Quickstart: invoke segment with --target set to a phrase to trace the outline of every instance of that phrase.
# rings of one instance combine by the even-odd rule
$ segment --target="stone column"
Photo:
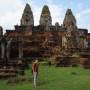
[[[5,47],[4,43],[1,43],[1,58],[4,59],[5,53]]]
[[[19,42],[19,59],[22,59],[23,57],[23,47],[22,38]]]
[[[12,39],[12,38],[8,41],[7,42],[6,51],[6,55],[7,59],[10,59],[10,46]]]
[[[10,57],[10,45],[8,43],[6,49],[7,50],[6,55],[8,60]]]
[[[23,56],[23,53],[21,44],[20,43],[19,50],[19,58],[20,60]]]

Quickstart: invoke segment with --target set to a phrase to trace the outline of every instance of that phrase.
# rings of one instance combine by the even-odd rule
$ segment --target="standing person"
[[[37,79],[38,71],[38,60],[36,59],[32,64],[32,66],[33,78],[34,81],[33,81],[35,88],[36,86]]]

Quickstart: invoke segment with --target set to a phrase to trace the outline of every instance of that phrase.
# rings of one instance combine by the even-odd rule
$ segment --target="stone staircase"
[[[83,58],[80,58],[80,65],[85,68],[90,68],[90,48],[85,48],[87,49],[84,49],[80,51],[80,56]]]

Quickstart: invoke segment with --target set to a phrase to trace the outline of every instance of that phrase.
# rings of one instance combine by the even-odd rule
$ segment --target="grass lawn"
[[[46,65],[40,65],[39,69],[39,73],[37,85],[37,88],[35,89],[32,82],[32,77],[33,79],[31,72],[31,70],[27,70],[26,72],[26,76],[23,77],[27,77],[25,78],[28,80],[20,82],[16,83],[7,83],[7,80],[0,80],[0,90],[90,90],[90,70],[88,70],[78,67],[72,67],[74,68],[70,67],[65,68],[50,66],[50,67]]]

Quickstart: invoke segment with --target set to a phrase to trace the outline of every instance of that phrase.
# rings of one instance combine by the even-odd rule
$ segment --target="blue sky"
[[[73,13],[77,20],[77,26],[80,28],[87,28],[89,31],[90,33],[90,20],[89,22],[90,18],[90,0],[0,0],[0,24],[4,29],[5,32],[5,29],[14,29],[14,25],[20,24],[20,21],[23,11],[24,8],[26,3],[29,3],[32,9],[34,15],[35,25],[38,25],[39,23],[40,16],[42,9],[43,5],[47,5],[49,6],[52,17],[52,21],[54,25],[55,22],[59,22],[61,25],[65,16],[66,10],[69,8],[71,8]]]

